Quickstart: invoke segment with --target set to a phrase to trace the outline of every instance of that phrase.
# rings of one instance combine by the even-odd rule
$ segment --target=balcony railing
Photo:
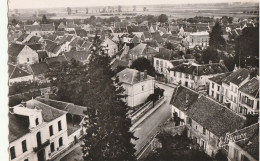
[[[50,140],[49,139],[43,143],[42,144],[38,146],[33,148],[33,151],[36,152],[37,152],[44,148],[50,144]]]

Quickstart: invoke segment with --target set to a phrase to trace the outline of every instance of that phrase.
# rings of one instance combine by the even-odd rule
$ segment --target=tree
[[[83,156],[84,160],[106,160],[110,161],[115,160],[130,160],[128,161],[136,160],[134,153],[135,151],[134,146],[131,142],[131,139],[136,139],[133,135],[133,133],[129,131],[131,124],[131,120],[126,116],[130,108],[121,100],[126,96],[122,94],[123,90],[117,78],[113,81],[112,79],[113,75],[110,68],[109,63],[110,62],[108,56],[104,55],[98,55],[99,51],[95,49],[92,57],[89,64],[88,68],[89,72],[88,76],[89,82],[87,86],[87,90],[83,97],[83,104],[90,108],[86,112],[87,117],[84,121],[83,127],[86,127],[86,133],[83,138]]]
[[[174,48],[173,44],[169,42],[165,42],[164,48],[165,46],[165,48],[170,50],[174,50]]]
[[[122,12],[122,6],[120,4],[118,7],[118,12]]]
[[[136,9],[136,5],[133,6],[133,11],[138,11]]]
[[[160,23],[164,23],[168,21],[168,18],[166,14],[161,14],[160,16],[159,14],[158,20]]]
[[[11,23],[14,25],[15,25],[19,22],[15,19],[12,19]]]
[[[68,15],[71,15],[72,11],[70,7],[67,7],[67,11]]]
[[[48,24],[49,23],[46,17],[46,15],[43,15],[42,17],[41,24]]]
[[[223,35],[223,33],[221,27],[221,26],[218,21],[214,24],[216,25],[212,28],[212,30],[209,35],[210,39],[209,42],[209,46],[214,48],[217,49],[223,49],[221,48],[225,47],[226,43],[225,40],[222,35]]]
[[[244,67],[249,65],[252,66],[259,66],[259,36],[258,38],[259,32],[259,26],[255,27],[247,27],[242,30],[242,34],[236,39],[235,40],[235,60],[237,65],[241,67]]]
[[[114,74],[110,68],[110,58],[104,54],[100,45],[101,41],[96,35],[94,39],[93,46],[91,50],[92,54],[88,65],[82,64],[73,60],[71,63],[59,63],[51,64],[50,70],[47,74],[47,76],[51,82],[51,84],[57,86],[58,90],[57,94],[60,100],[87,107],[84,112],[85,116],[83,123],[85,130],[83,137],[82,151],[84,160],[92,161],[101,160],[113,161],[114,160],[125,160],[132,161],[136,160],[134,153],[135,153],[134,145],[131,143],[131,139],[136,139],[130,131],[131,121],[128,117],[129,108],[123,100],[125,97],[121,83],[119,83],[118,77],[113,79]]]
[[[152,66],[150,61],[147,59],[143,57],[142,57],[140,58],[139,58],[134,61],[133,62],[131,66],[130,67],[130,68],[138,70],[142,72],[144,72],[144,70],[147,70],[147,74],[151,76],[155,76],[155,70],[153,66]]]
[[[208,48],[202,52],[201,58],[201,62],[202,61],[206,64],[207,64],[211,61],[213,63],[218,63],[220,60],[220,56],[218,52],[215,48],[210,47]]]

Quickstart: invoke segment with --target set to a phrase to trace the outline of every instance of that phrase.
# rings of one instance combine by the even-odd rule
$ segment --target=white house
[[[223,102],[226,103],[229,108],[238,113],[239,113],[238,102],[239,94],[238,89],[248,81],[249,81],[250,75],[250,71],[247,69],[242,68],[235,71],[228,76],[222,81],[223,95]]]
[[[259,123],[255,123],[257,124],[254,124],[232,133],[233,136],[246,136],[245,139],[241,140],[241,139],[230,140],[228,144],[229,149],[228,154],[228,160],[231,161],[258,161],[259,159]]]
[[[34,50],[35,48],[33,47],[36,47],[39,49],[41,48],[41,46],[40,44],[32,45],[28,45],[14,44],[15,43],[11,44],[9,48],[8,49],[8,53],[9,59],[12,59],[13,63],[18,64],[30,64],[39,63],[39,57],[37,52],[37,48],[36,50]],[[40,46],[38,47],[36,46]]]
[[[259,112],[259,79],[258,79],[254,77],[249,81],[247,82],[238,89],[239,94],[239,98],[238,103],[239,112],[243,114],[258,114]]]
[[[198,91],[201,90],[207,90],[207,89],[209,85],[209,78],[210,78],[219,74],[228,72],[228,70],[224,64],[222,63],[199,64],[197,64],[193,62],[187,62],[189,63],[185,63],[178,65],[170,70],[171,83],[177,84],[181,84],[182,85]]]
[[[181,120],[180,123],[176,122],[176,126],[181,125],[185,125],[187,128],[187,133],[189,138],[193,140],[193,143],[197,144],[210,156],[214,156],[220,148],[222,148],[219,144],[220,138],[225,137],[226,133],[233,132],[244,127],[246,120],[246,118],[237,114],[224,106],[216,102],[212,99],[188,88],[180,85],[174,90],[170,104],[172,109],[173,120],[177,120],[174,118],[177,117]]]
[[[147,71],[142,72],[138,72],[140,71],[133,69],[127,68],[117,74],[118,78],[119,76],[119,81],[122,82],[122,86],[124,87],[125,91],[125,92],[128,96],[126,99],[127,105],[131,107],[133,107],[141,104],[145,102],[149,95],[154,93],[154,78],[148,75],[147,76]]]
[[[9,142],[10,160],[15,161],[22,161],[26,160],[37,161],[43,161],[52,159],[64,150],[65,150],[68,145],[67,127],[66,120],[66,112],[56,109],[50,106],[45,105],[39,102],[34,100],[29,100],[24,105],[20,104],[14,107],[10,108],[9,119]]]
[[[103,46],[103,50],[104,50],[107,55],[108,53],[108,56],[112,57],[114,55],[118,52],[118,45],[114,42],[108,38],[104,38],[106,39],[102,42],[101,46]]]
[[[189,44],[189,48],[192,49],[196,46],[197,46],[197,45],[202,47],[202,49],[204,49],[208,47],[209,45],[209,33],[206,31],[202,31],[200,32],[190,33],[187,40],[188,40]]]
[[[9,77],[7,78],[9,78],[8,82],[9,80],[9,85],[12,85],[13,83],[26,82],[30,82],[34,80],[34,76],[25,70],[21,68],[16,65],[8,64],[8,69]]]

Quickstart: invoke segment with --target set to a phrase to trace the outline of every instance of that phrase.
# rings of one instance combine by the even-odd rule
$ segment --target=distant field
[[[88,7],[90,13],[86,14],[86,8],[84,7],[72,8],[72,15],[68,15],[66,8],[44,9],[47,13],[54,13],[57,15],[49,18],[54,19],[59,19],[63,18],[72,19],[83,19],[88,18],[92,15],[99,17],[105,18],[117,15],[118,17],[123,18],[127,16],[125,14],[133,13],[137,15],[155,15],[166,14],[171,19],[184,18],[188,18],[196,16],[213,16],[215,17],[230,16],[238,18],[259,17],[259,14],[246,14],[242,11],[259,11],[259,5],[250,5],[208,5],[210,6],[205,5],[199,6],[201,5],[167,5],[147,6],[148,11],[143,11],[143,6],[137,6],[137,12],[133,12],[133,7],[131,6],[125,7],[124,5],[122,8],[123,12],[117,13],[119,12],[109,13],[99,13],[104,7]],[[26,20],[28,19],[32,20],[32,16],[37,11],[33,10],[21,10],[21,15],[17,18],[22,20]],[[115,14],[110,16],[104,15],[105,14]],[[8,16],[10,17],[11,12]],[[42,17],[38,17],[38,19],[40,18]],[[76,12],[77,9],[77,14]]]

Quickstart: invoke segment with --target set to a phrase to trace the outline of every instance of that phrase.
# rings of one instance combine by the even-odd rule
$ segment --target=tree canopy
[[[168,16],[166,14],[162,14],[158,16],[158,20],[160,23],[164,23],[168,21]]]
[[[136,139],[130,129],[131,125],[131,121],[128,117],[129,108],[123,100],[126,97],[123,93],[123,89],[118,79],[113,77],[114,75],[110,68],[110,58],[102,53],[100,45],[101,41],[96,36],[93,43],[92,54],[88,65],[84,65],[74,61],[69,64],[64,63],[62,64],[55,64],[48,74],[48,76],[53,84],[55,84],[58,88],[57,96],[64,101],[87,107],[84,112],[85,116],[83,123],[85,130],[83,137],[82,151],[83,153],[83,159],[89,161],[104,160],[108,161],[121,160],[127,160],[132,161],[136,160],[134,153],[135,153],[134,145],[131,143],[131,139]]]
[[[139,58],[134,61],[133,62],[131,66],[130,67],[130,68],[138,70],[142,72],[144,72],[144,70],[147,70],[147,74],[151,76],[155,76],[155,70],[150,61],[147,59],[143,57],[142,57],[140,58]]]
[[[212,29],[212,30],[209,35],[210,36],[209,45],[209,46],[214,48],[217,49],[223,49],[221,48],[225,47],[226,43],[225,40],[222,35],[223,35],[222,29],[220,24],[217,20],[215,24],[215,25]]]

